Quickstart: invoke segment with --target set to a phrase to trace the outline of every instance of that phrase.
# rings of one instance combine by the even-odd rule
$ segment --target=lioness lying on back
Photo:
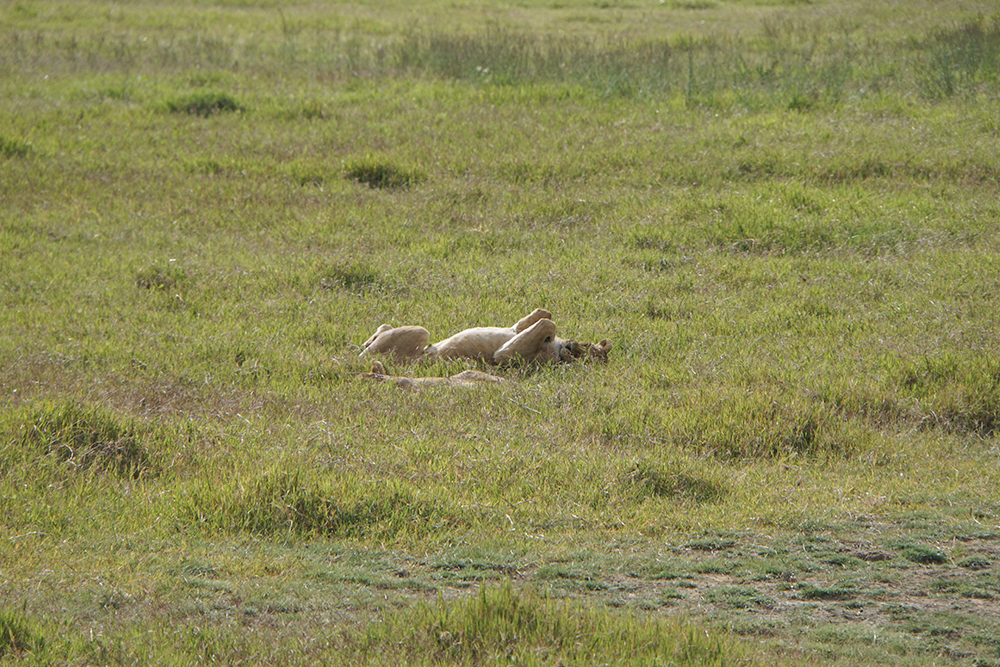
[[[359,358],[364,359],[373,355],[392,355],[398,362],[439,358],[446,359],[463,358],[483,361],[497,365],[504,364],[516,359],[545,363],[556,362],[568,362],[581,359],[606,361],[612,345],[607,338],[596,344],[574,342],[558,338],[551,313],[543,309],[537,309],[510,327],[477,327],[464,330],[433,345],[429,345],[430,333],[421,326],[406,326],[394,328],[384,324],[365,342]]]

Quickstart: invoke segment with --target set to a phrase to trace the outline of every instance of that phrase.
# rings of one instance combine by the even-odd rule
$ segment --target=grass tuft
[[[931,411],[927,423],[951,431],[992,436],[1000,424],[1000,364],[991,359],[977,355],[964,359],[952,355],[928,356],[918,361],[904,363],[898,372],[900,385],[916,399],[931,405]]]
[[[631,615],[603,613],[515,591],[508,582],[498,587],[482,587],[477,595],[455,602],[439,601],[437,605],[422,605],[409,614],[398,614],[370,627],[366,640],[359,648],[363,662],[380,664],[392,655],[405,664],[508,664],[531,665],[554,664],[608,664],[627,656],[630,664],[716,665],[748,664],[733,649],[702,629],[667,620],[639,619]]]
[[[743,609],[752,608],[761,608],[766,609],[773,608],[776,604],[774,599],[762,594],[752,587],[730,586],[721,586],[710,590],[705,594],[706,601],[724,605],[731,608]]]
[[[322,186],[331,178],[331,171],[324,162],[301,160],[297,160],[287,165],[285,169],[294,182],[302,186]]]
[[[395,290],[393,281],[371,266],[362,262],[355,262],[350,264],[317,269],[317,282],[322,289],[329,290],[342,289],[352,294],[360,295],[375,292],[386,292]]]
[[[397,165],[383,157],[372,155],[350,160],[345,167],[345,176],[349,179],[376,189],[405,189],[421,182],[425,177],[418,169]]]
[[[623,483],[641,495],[679,499],[688,499],[697,502],[710,502],[719,500],[727,494],[724,486],[714,481],[702,478],[674,468],[669,468],[649,462],[641,462],[633,465],[623,476]]]
[[[993,566],[993,561],[980,556],[968,556],[958,561],[956,564],[960,567],[972,570],[985,570]]]
[[[227,93],[215,92],[199,92],[171,100],[166,103],[166,108],[171,112],[207,117],[224,112],[242,112],[246,109],[234,98]]]
[[[29,628],[28,624],[19,614],[8,611],[0,611],[0,656],[24,653],[40,653],[45,646],[45,639]]]
[[[952,27],[944,27],[934,30],[927,38],[923,46],[927,56],[925,85],[930,97],[950,97],[975,93],[982,86],[987,83],[996,85],[1000,80],[997,73],[1000,62],[1000,14],[989,20],[981,16]]]
[[[54,457],[58,461],[78,471],[93,470],[110,473],[125,478],[137,478],[155,472],[154,462],[146,448],[136,425],[100,407],[89,407],[73,402],[45,405],[32,411],[22,410],[13,416],[8,427],[13,433],[15,445],[25,453],[33,452],[37,455]]]
[[[21,140],[0,136],[0,156],[7,158],[22,158],[28,156],[32,151],[32,144]]]
[[[858,591],[852,588],[841,585],[837,585],[830,587],[824,587],[803,583],[798,588],[798,595],[801,599],[808,600],[845,600],[852,599],[858,596]]]
[[[674,425],[673,441],[703,452],[724,458],[778,458],[788,456],[845,456],[857,451],[862,444],[847,426],[832,419],[828,409],[815,403],[786,398],[767,391],[747,391],[718,397],[720,409],[694,409]]]
[[[721,551],[732,548],[737,543],[732,539],[720,536],[711,536],[697,539],[684,544],[684,547],[690,549],[698,551]]]
[[[184,273],[181,269],[165,268],[154,265],[137,272],[135,279],[135,286],[141,289],[152,289],[157,290],[174,288],[184,277]]]
[[[925,545],[915,544],[909,544],[902,546],[900,553],[907,560],[922,564],[943,564],[947,562],[947,556],[938,550]]]
[[[318,481],[306,480],[299,471],[266,473],[253,480],[238,481],[224,486],[213,485],[194,490],[180,508],[181,516],[211,530],[226,530],[272,537],[290,534],[304,536],[315,535],[344,538],[391,539],[401,534],[420,535],[445,525],[460,525],[465,521],[439,502],[419,500],[411,491],[393,484],[368,486],[352,478]]]

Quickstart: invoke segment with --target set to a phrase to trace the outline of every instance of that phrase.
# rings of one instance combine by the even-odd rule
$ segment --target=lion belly
[[[511,328],[489,327],[478,327],[462,331],[434,345],[437,355],[442,358],[477,358],[492,363],[494,353],[515,335]]]

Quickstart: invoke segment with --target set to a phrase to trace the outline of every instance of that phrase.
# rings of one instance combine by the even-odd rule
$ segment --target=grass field
[[[115,3],[0,0],[0,663],[9,664],[259,664],[1000,665],[1000,226],[1000,17],[993,3],[722,0],[310,3],[172,0]],[[551,310],[563,337],[615,341],[609,364],[492,369],[511,382],[468,390],[434,388],[414,393],[360,379],[359,346],[380,323],[425,325],[436,341],[470,325],[509,325],[538,306]],[[467,364],[388,365],[399,375],[450,375]]]

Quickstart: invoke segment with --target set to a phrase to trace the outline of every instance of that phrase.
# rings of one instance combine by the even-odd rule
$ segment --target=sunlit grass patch
[[[369,660],[383,661],[394,658],[413,663],[428,659],[456,664],[480,663],[503,657],[519,664],[532,665],[548,664],[552,659],[569,664],[591,664],[629,655],[632,664],[653,664],[666,660],[679,665],[741,664],[744,660],[734,647],[698,628],[671,621],[641,620],[626,613],[608,614],[577,608],[571,603],[555,602],[527,593],[516,592],[508,583],[498,587],[482,587],[478,594],[455,603],[438,602],[434,605],[423,605],[409,613],[395,615],[384,622],[370,626],[367,641],[359,647],[361,656]]]
[[[631,611],[596,610],[579,603],[552,600],[507,584],[484,586],[468,597],[405,605],[387,605],[382,613],[362,624],[343,625],[334,641],[316,645],[277,631],[269,624],[280,617],[284,629],[312,627],[300,619],[314,612],[294,598],[287,599],[275,594],[247,597],[245,591],[193,587],[208,600],[222,601],[234,597],[241,600],[237,620],[256,629],[251,633],[207,604],[195,605],[189,612],[213,621],[193,625],[188,617],[172,617],[140,621],[129,627],[113,626],[99,639],[72,635],[64,641],[52,641],[38,634],[16,614],[0,615],[0,640],[13,637],[18,643],[0,644],[0,654],[7,658],[43,659],[69,664],[99,652],[110,665],[134,662],[249,659],[264,653],[281,664],[319,661],[371,665],[426,664],[480,664],[501,659],[529,666],[553,664],[602,664],[628,657],[630,664],[664,664],[710,666],[755,664],[736,644],[703,626],[681,620],[645,618]],[[111,600],[106,609],[121,613]]]

